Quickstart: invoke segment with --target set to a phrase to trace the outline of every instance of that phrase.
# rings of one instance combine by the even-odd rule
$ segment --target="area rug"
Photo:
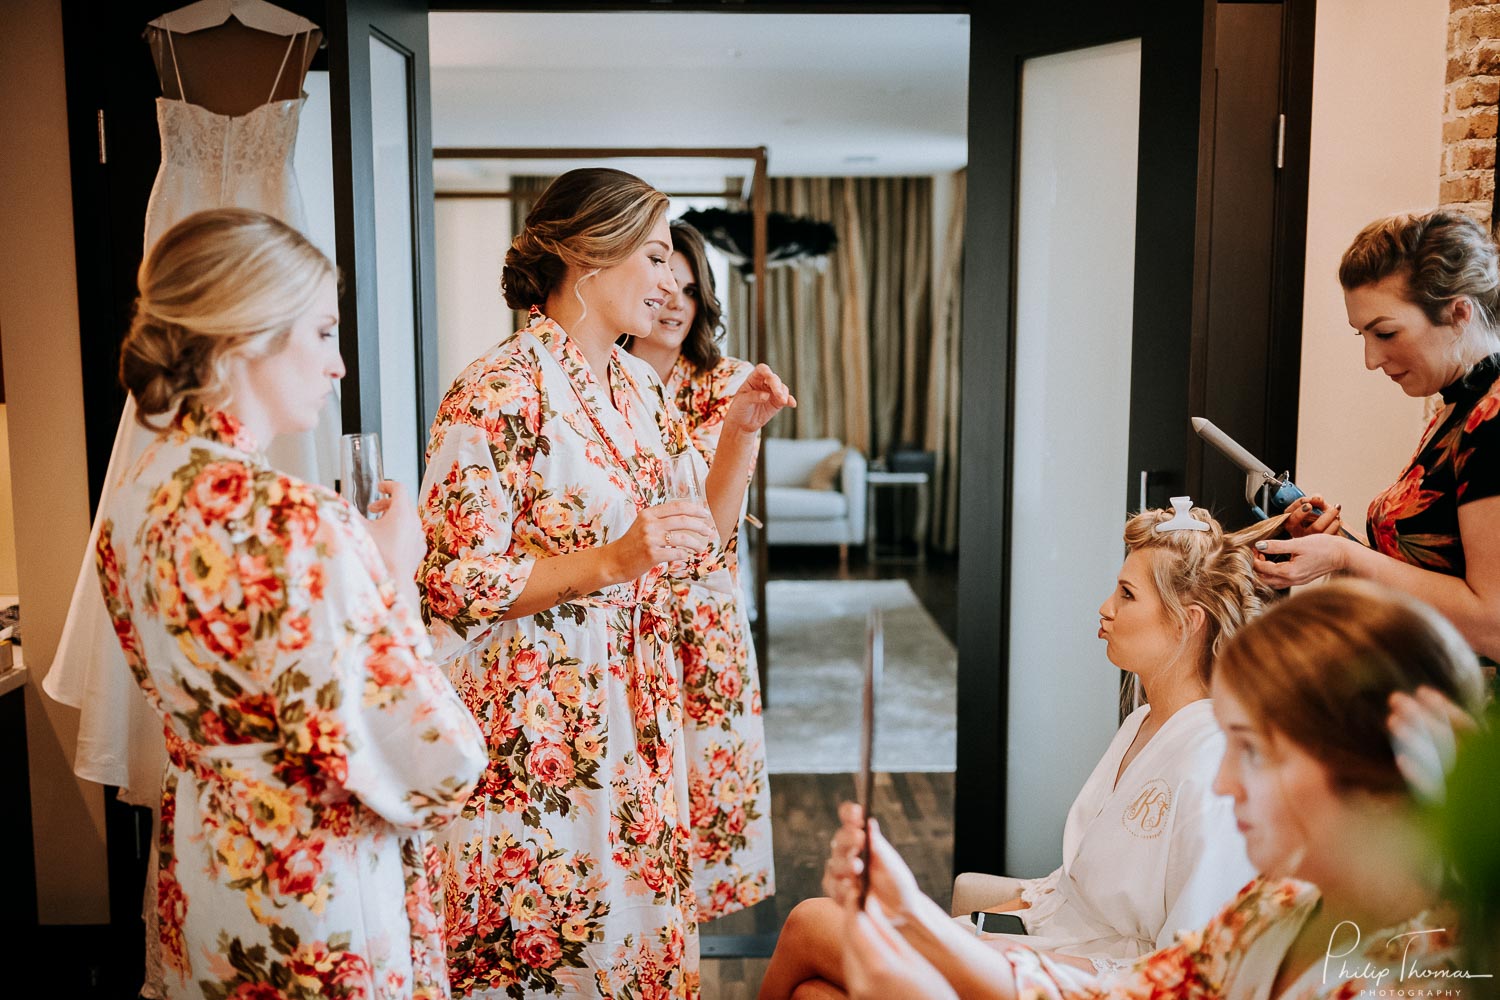
[[[770,773],[840,773],[856,771],[859,757],[859,726],[867,613],[874,606],[884,614],[885,665],[877,712],[875,769],[890,772],[935,772],[955,770],[956,651],[904,580],[873,581],[772,581],[767,584],[770,657],[770,706],[764,713]]]

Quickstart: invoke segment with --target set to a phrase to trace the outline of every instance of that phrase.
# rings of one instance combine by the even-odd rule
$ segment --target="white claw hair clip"
[[[1155,532],[1168,532],[1182,530],[1205,531],[1211,530],[1211,526],[1204,521],[1192,516],[1191,511],[1193,505],[1190,496],[1171,497],[1173,512],[1172,518],[1155,526]]]

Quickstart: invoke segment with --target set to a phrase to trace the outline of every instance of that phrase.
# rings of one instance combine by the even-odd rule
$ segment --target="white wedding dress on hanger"
[[[305,213],[292,161],[304,97],[267,102],[238,117],[218,114],[188,100],[171,48],[180,99],[156,99],[162,148],[161,163],[147,207],[144,246],[147,253],[161,235],[186,216],[205,209],[234,206],[258,210],[305,231]],[[117,787],[120,801],[158,809],[166,757],[161,719],[147,703],[126,664],[102,598],[94,559],[101,524],[95,519],[59,643],[42,687],[51,698],[81,710],[73,772],[86,780]],[[249,27],[290,36],[270,96],[274,95],[299,41],[304,53],[316,24],[259,0],[205,0],[151,21],[150,26],[164,30],[169,47],[173,34],[216,26],[231,14]],[[337,398],[331,395],[314,432],[276,437],[265,450],[271,466],[304,480],[333,486],[338,467],[338,441],[341,425]],[[105,510],[115,488],[156,437],[137,422],[135,400],[127,395],[97,509]],[[148,946],[146,996],[158,995],[159,955]],[[148,935],[156,913],[147,900]]]

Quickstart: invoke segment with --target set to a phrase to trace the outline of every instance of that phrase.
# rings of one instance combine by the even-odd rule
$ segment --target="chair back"
[[[768,438],[765,442],[765,473],[767,485],[779,487],[802,487],[807,485],[815,468],[828,456],[843,449],[843,442],[833,438],[801,439]]]

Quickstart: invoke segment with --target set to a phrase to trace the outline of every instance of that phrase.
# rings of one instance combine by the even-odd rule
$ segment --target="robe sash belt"
[[[621,610],[629,615],[630,633],[624,640],[631,644],[625,661],[638,755],[656,775],[668,773],[673,765],[671,734],[679,724],[672,713],[680,696],[676,672],[671,667],[676,628],[668,581],[649,573],[646,578],[629,585],[612,587],[570,602],[584,606]]]

